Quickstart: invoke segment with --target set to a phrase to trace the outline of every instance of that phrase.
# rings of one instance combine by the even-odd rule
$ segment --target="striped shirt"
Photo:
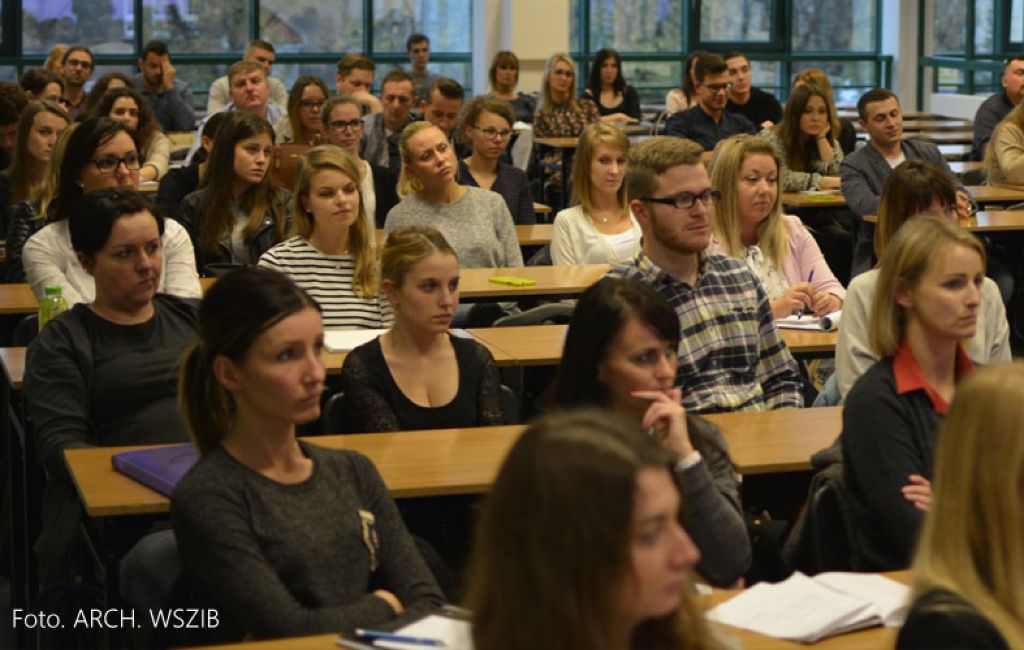
[[[355,265],[352,255],[327,255],[319,251],[303,238],[296,236],[278,244],[263,254],[258,265],[279,271],[287,275],[314,298],[322,309],[325,328],[360,329],[381,329],[390,327],[392,320],[391,306],[383,295],[365,298],[355,292],[353,285]]]
[[[696,413],[802,407],[801,381],[797,365],[776,329],[768,299],[760,283],[742,262],[719,254],[701,252],[696,287],[675,279],[655,264],[644,252],[640,250],[629,267],[612,270],[611,275],[637,279],[651,286],[671,304],[679,316],[681,332],[676,383],[683,391],[683,406]]]

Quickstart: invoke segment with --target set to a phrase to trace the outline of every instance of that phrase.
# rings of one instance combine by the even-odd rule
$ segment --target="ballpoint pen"
[[[374,641],[378,640],[415,645],[421,645],[431,647],[447,647],[443,641],[437,639],[402,635],[376,630],[357,628],[354,635],[364,640]]]

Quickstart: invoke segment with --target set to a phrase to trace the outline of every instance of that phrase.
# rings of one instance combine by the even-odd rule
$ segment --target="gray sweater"
[[[409,225],[429,226],[439,230],[458,255],[460,268],[473,268],[522,267],[523,261],[512,218],[504,199],[497,193],[475,187],[466,186],[466,194],[451,204],[443,205],[431,204],[416,195],[408,196],[390,211],[385,222],[385,230],[389,232],[400,226]]]
[[[374,627],[397,618],[389,605],[371,592],[379,588],[391,591],[406,607],[402,618],[414,618],[442,605],[443,597],[414,543],[371,460],[355,452],[329,450],[301,442],[303,452],[314,461],[312,476],[298,484],[280,484],[247,467],[219,447],[208,452],[176,487],[170,507],[186,577],[217,606],[227,627],[262,638],[345,631],[358,627]],[[372,517],[375,522],[368,528],[364,520]]]

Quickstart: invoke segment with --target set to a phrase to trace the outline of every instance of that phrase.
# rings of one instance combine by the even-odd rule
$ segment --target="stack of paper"
[[[907,587],[880,575],[833,572],[821,574],[812,578],[798,572],[783,582],[774,584],[760,583],[709,611],[706,616],[711,620],[775,637],[806,643],[813,643],[825,637],[876,625],[897,626],[902,623],[909,592]]]
[[[841,319],[842,311],[840,310],[821,317],[817,317],[810,315],[793,315],[778,319],[775,322],[777,327],[782,328],[821,331],[831,331],[837,329]]]

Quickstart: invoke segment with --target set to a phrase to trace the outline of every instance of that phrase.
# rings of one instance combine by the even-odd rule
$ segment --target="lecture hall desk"
[[[359,450],[373,460],[393,496],[398,498],[481,493],[487,490],[508,450],[523,429],[522,425],[404,432],[321,436],[309,440],[325,447]],[[841,407],[786,409],[760,413],[713,414],[706,417],[721,427],[738,470],[745,475],[767,474],[810,470],[810,455],[834,442],[841,429]],[[170,505],[166,497],[115,471],[111,464],[111,455],[131,447],[103,447],[66,450],[65,455],[81,499],[89,516],[96,517],[165,513]]]
[[[961,225],[972,232],[985,234],[1005,232],[1019,232],[1024,231],[1024,210],[991,210],[989,211],[980,211]],[[877,215],[866,215],[865,220],[872,223],[877,221]]]
[[[738,639],[746,650],[880,650],[894,647],[898,629],[877,627],[852,632],[828,638],[812,644],[803,644],[770,637],[726,625],[713,624]],[[335,644],[338,634],[324,634],[269,641],[252,642],[206,647],[210,650],[281,650],[335,650],[339,647]],[[739,590],[716,590],[711,595],[697,597],[698,606],[706,610],[739,594]],[[883,574],[905,584],[909,584],[911,577],[909,571],[896,571]]]

